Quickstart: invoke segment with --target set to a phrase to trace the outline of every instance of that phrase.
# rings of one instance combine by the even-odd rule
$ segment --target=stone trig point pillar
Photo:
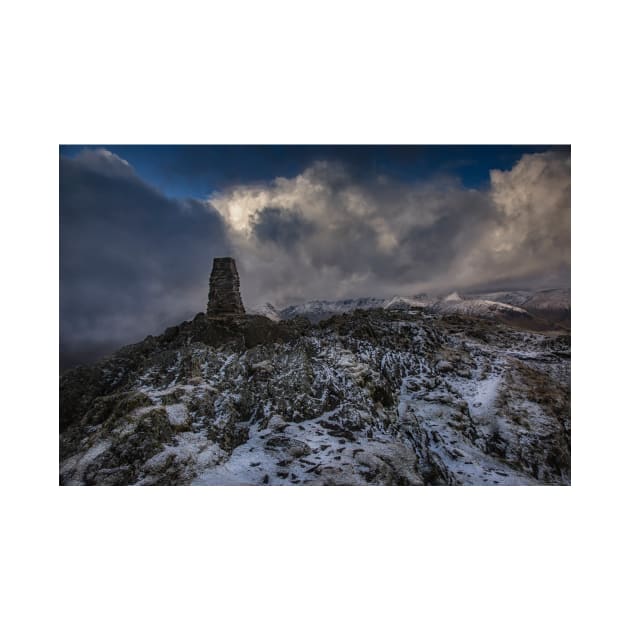
[[[212,270],[209,283],[209,294],[207,312],[208,316],[237,316],[246,314],[243,306],[240,294],[240,283],[238,273],[234,259],[230,257],[223,257],[221,258],[214,258]]]

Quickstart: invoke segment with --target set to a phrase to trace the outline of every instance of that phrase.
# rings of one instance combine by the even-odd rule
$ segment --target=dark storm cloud
[[[420,179],[432,179],[443,174],[456,174],[467,187],[487,184],[489,168],[510,169],[525,153],[540,153],[549,150],[566,150],[566,147],[502,145],[427,146],[409,145],[151,145],[114,145],[104,147],[134,165],[141,177],[172,195],[201,197],[215,190],[223,190],[231,186],[255,182],[270,181],[278,176],[295,177],[317,161],[342,163],[356,181],[368,182],[381,175],[389,175],[400,181],[416,181]],[[77,146],[65,146],[61,148],[62,155],[73,156],[81,149]]]
[[[99,354],[161,331],[163,327],[203,309],[212,257],[229,253],[222,219],[201,201],[169,199],[143,182],[128,163],[106,150],[83,151],[74,158],[62,157],[60,162],[61,278],[61,344],[62,362],[88,358],[91,352]]]
[[[313,232],[314,226],[302,216],[296,212],[284,210],[276,207],[266,207],[256,213],[251,220],[252,230],[256,238],[263,242],[272,242],[287,248],[293,248],[303,239]]]
[[[462,252],[475,242],[486,228],[493,215],[493,209],[487,195],[478,191],[465,189],[455,180],[438,187],[426,187],[415,189],[408,200],[409,205],[398,206],[398,211],[405,224],[403,229],[397,231],[396,238],[397,244],[396,251],[391,251],[387,254],[399,262],[393,265],[398,280],[407,283],[434,283],[437,278],[450,272]],[[395,191],[390,190],[388,194],[395,197]],[[384,269],[388,266],[385,260]]]

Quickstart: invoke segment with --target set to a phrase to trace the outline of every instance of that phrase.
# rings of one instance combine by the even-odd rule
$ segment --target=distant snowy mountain
[[[443,299],[442,301],[447,303],[460,302],[463,300],[457,292],[452,292]]]
[[[309,301],[302,304],[287,307],[280,311],[283,319],[290,319],[299,316],[305,317],[315,323],[336,314],[350,312],[359,309],[366,309],[383,308],[387,300],[380,298],[369,298],[354,298],[335,301],[317,300]]]
[[[474,295],[470,298],[485,299],[508,304],[519,307],[527,311],[530,315],[552,323],[570,327],[571,319],[571,289],[545,289],[547,290],[497,292]]]
[[[504,303],[481,299],[453,299],[452,294],[443,300],[435,302],[430,306],[430,311],[442,313],[453,313],[476,317],[491,318],[498,315],[507,316],[518,316],[531,319],[531,315],[524,309]]]
[[[423,296],[405,297],[397,296],[385,302],[383,307],[386,309],[407,310],[417,308],[424,308],[429,305],[432,301],[425,295]]]
[[[257,305],[246,310],[251,314],[262,315],[275,322],[281,321],[282,317],[278,311],[271,303],[267,302],[262,304]]]
[[[456,314],[487,319],[494,319],[507,323],[514,323],[531,327],[538,330],[557,325],[570,326],[570,290],[555,289],[540,291],[518,291],[463,295],[453,292],[443,297],[424,294],[413,296],[396,296],[389,299],[373,298],[362,298],[333,301],[315,300],[282,309],[279,314],[283,320],[303,316],[315,324],[336,314],[350,312],[360,309],[381,309],[406,311],[425,309],[430,312],[444,314]]]
[[[557,323],[570,326],[571,320],[571,296],[570,289],[563,290],[553,289],[551,290],[539,291],[535,293],[525,302],[521,306],[526,309],[531,313]]]
[[[524,291],[521,290],[517,291],[501,291],[485,293],[475,293],[466,295],[470,299],[481,299],[508,304],[515,306],[520,306],[534,295],[534,292],[530,291]]]

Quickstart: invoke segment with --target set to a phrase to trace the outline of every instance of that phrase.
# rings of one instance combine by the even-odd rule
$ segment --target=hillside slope
[[[376,484],[453,485],[570,484],[570,336],[523,332],[492,322],[461,316],[373,309],[338,315],[314,325],[302,317],[276,323],[260,315],[214,321],[201,314],[191,321],[123,349],[99,364],[70,371],[61,380],[60,484],[289,484]]]

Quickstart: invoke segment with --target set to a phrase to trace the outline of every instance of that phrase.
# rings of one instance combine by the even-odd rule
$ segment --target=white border
[[[625,25],[616,3],[510,2],[251,2],[55,2],[10,3],[2,9],[4,180],[3,236],[5,353],[2,363],[4,445],[4,627],[151,628],[214,626],[218,628],[373,627],[501,628],[622,627],[622,575],[628,560],[626,500],[615,492],[625,470],[627,435],[624,368],[626,287],[625,232],[617,223],[626,217],[625,155],[627,131],[622,60],[627,57]],[[576,332],[574,379],[574,459],[572,488],[417,489],[385,488],[283,490],[274,488],[141,489],[74,489],[57,487],[58,193],[58,143],[175,143],[573,143],[573,319]]]

